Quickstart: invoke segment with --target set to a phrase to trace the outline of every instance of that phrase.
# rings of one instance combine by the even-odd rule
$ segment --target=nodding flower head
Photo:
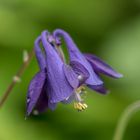
[[[75,44],[74,42],[68,33],[60,29],[56,29],[51,35],[48,31],[43,31],[41,35],[35,40],[35,52],[38,63],[40,69],[38,73],[34,77],[31,81],[28,89],[27,100],[27,117],[32,113],[37,114],[43,112],[49,107],[53,111],[56,107],[57,103],[61,102],[65,104],[70,103],[74,100],[74,108],[78,110],[78,111],[82,111],[86,109],[87,105],[82,98],[81,95],[85,93],[85,86],[86,86],[100,93],[105,94],[109,91],[105,89],[102,79],[100,79],[99,74],[102,73],[114,78],[119,78],[123,76],[114,70],[110,66],[94,55],[88,54],[82,54]],[[65,57],[61,47],[61,38],[63,38],[66,44],[68,51],[70,60],[68,65],[65,61]],[[41,49],[40,44],[44,47]]]

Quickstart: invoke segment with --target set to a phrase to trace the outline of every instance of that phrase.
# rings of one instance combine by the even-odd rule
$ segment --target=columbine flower
[[[74,107],[80,111],[84,110],[87,106],[81,97],[81,95],[85,90],[85,85],[92,89],[103,94],[107,93],[107,91],[104,87],[102,80],[99,78],[99,74],[102,73],[115,78],[119,78],[123,76],[112,69],[112,68],[97,57],[93,55],[89,54],[82,54],[73,41],[69,35],[69,34],[62,30],[58,29],[53,32],[52,36],[48,31],[45,31],[36,39],[35,44],[35,51],[40,70],[34,77],[31,82],[29,86],[27,100],[27,116],[35,109],[35,113],[39,113],[44,111],[48,108],[54,110],[58,102],[67,103],[71,103],[74,99]],[[63,37],[66,43],[68,50],[70,62],[69,65],[65,63],[65,59],[62,51],[60,46],[61,44],[61,37]],[[41,42],[43,47],[44,53],[40,47]]]

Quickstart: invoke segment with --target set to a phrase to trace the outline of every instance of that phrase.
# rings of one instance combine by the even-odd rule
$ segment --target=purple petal
[[[41,93],[42,93],[42,89],[44,85],[46,79],[46,75],[45,71],[41,71],[37,73],[34,77],[30,83],[28,90],[27,101],[27,115],[31,115],[30,114],[35,106],[39,98]]]
[[[50,110],[55,110],[57,104],[55,103],[50,103],[48,99],[48,94],[46,89],[47,87],[47,83],[46,81],[45,85],[44,85],[40,96],[35,107],[35,111],[36,110],[40,113],[45,112],[47,108],[52,109]]]
[[[83,65],[76,61],[71,61],[70,64],[74,71],[78,76],[81,76],[81,80],[79,80],[81,84],[82,83],[85,82],[87,80],[90,75],[88,71]]]
[[[35,51],[36,57],[41,70],[45,69],[46,65],[45,58],[41,49],[39,45],[41,40],[41,39],[40,35],[35,41],[35,49],[34,47]]]
[[[50,103],[49,101],[48,106],[48,108],[52,110],[52,111],[56,109],[57,103]]]
[[[35,106],[35,110],[36,110],[40,113],[44,112],[44,110],[45,112],[48,107],[48,97],[46,91],[45,87],[46,88],[44,85],[43,88],[39,98]]]
[[[79,83],[78,79],[78,75],[76,75],[72,68],[68,65],[64,64],[63,67],[64,73],[66,77],[66,78],[69,83],[74,89],[78,87]]]
[[[56,29],[58,30],[55,30],[53,34],[56,39],[61,36],[63,37],[67,45],[70,57],[70,61],[77,61],[83,65],[85,67],[86,67],[90,75],[88,79],[86,80],[86,84],[95,85],[101,85],[103,83],[95,73],[88,61],[87,61],[83,55],[80,51],[76,46],[72,39],[69,35],[69,34],[64,31],[60,29]]]
[[[111,67],[99,58],[97,56],[90,54],[84,54],[85,58],[89,61],[94,70],[98,73],[102,73],[111,77],[116,78],[121,78],[123,75],[117,72]]]
[[[94,90],[102,94],[106,94],[109,93],[109,89],[108,91],[104,86],[105,85],[100,85],[96,86],[92,85],[86,85],[93,90]]]
[[[60,102],[61,101],[68,97],[72,94],[74,89],[71,86],[68,82],[64,74],[63,69],[63,62],[57,53],[48,41],[47,42],[46,36],[48,35],[47,31],[44,31],[41,36],[43,45],[45,50],[46,55],[46,59],[47,75],[48,82],[47,87],[48,92],[49,102],[54,103]]]

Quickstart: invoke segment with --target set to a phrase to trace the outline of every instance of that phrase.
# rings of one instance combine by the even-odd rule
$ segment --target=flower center
[[[85,93],[85,87],[83,86],[81,86],[75,90],[75,97],[74,108],[79,111],[83,111],[84,110],[88,107],[87,104],[86,105],[81,97],[81,95],[84,91]]]

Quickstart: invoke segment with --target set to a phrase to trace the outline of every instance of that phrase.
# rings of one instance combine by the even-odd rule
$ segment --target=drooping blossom
[[[41,32],[43,33],[36,39],[35,44],[35,52],[40,69],[40,70],[34,77],[31,82],[29,86],[27,98],[27,115],[30,115],[33,110],[36,110],[37,113],[43,112],[48,108],[54,110],[58,102],[66,103],[70,103],[74,100],[74,106],[77,110],[81,111],[87,108],[87,106],[84,102],[80,95],[84,92],[86,86],[100,93],[105,94],[109,91],[104,87],[104,84],[98,75],[101,73],[107,75],[114,78],[119,78],[123,76],[117,72],[107,64],[100,59],[96,56],[91,54],[82,54],[68,33],[60,29],[56,29],[51,35],[48,31]],[[64,39],[68,51],[69,57],[69,61],[68,65],[65,61],[65,58],[61,46],[61,41],[62,37]],[[43,50],[39,47],[42,42]]]

